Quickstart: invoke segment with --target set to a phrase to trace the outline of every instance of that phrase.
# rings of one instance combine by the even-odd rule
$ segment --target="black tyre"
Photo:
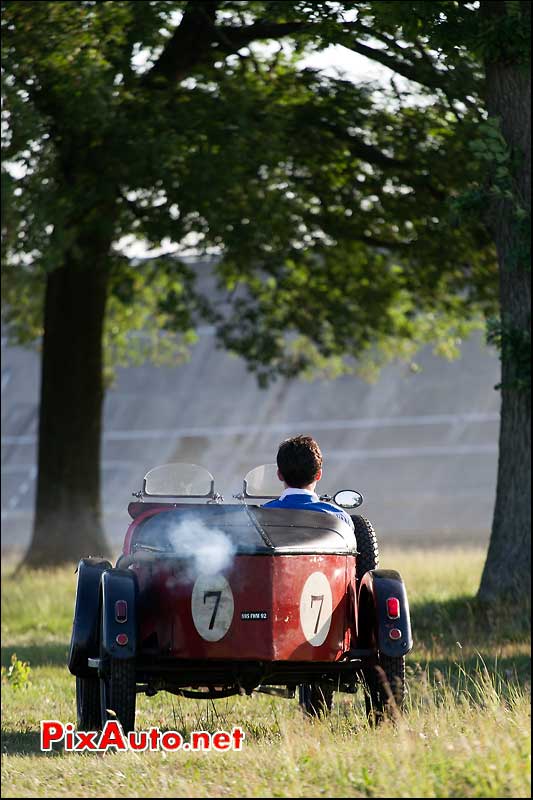
[[[332,710],[334,689],[327,684],[315,683],[309,683],[299,685],[299,703],[304,712],[311,716],[317,717],[326,715]]]
[[[369,520],[359,515],[354,515],[351,520],[353,520],[358,552],[356,564],[356,577],[358,583],[367,571],[379,568],[379,552],[376,534]]]
[[[134,730],[135,722],[136,691],[135,668],[135,660],[110,658],[105,676],[100,679],[100,702],[102,722],[104,725],[107,720],[116,718],[120,723],[125,733]]]
[[[81,731],[91,731],[100,730],[102,726],[100,699],[100,680],[96,677],[76,677],[77,728]]]
[[[405,656],[392,657],[381,654],[378,665],[365,671],[365,702],[367,716],[371,724],[376,724],[386,718],[396,720],[404,709],[406,688],[405,675]]]

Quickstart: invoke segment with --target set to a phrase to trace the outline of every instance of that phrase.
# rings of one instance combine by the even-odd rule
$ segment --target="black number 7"
[[[314,601],[320,601],[320,606],[315,626],[314,633],[316,634],[318,630],[318,627],[322,608],[323,604],[324,596],[323,594],[321,595],[311,595],[311,609],[313,606]]]
[[[216,599],[213,611],[209,625],[209,630],[213,629],[216,617],[217,612],[221,597],[222,591],[208,591],[204,592],[204,596],[203,601],[205,605],[207,599],[211,597],[216,597]]]

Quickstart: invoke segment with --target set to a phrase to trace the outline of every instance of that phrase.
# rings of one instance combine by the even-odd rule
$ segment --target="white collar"
[[[286,497],[290,495],[305,495],[319,499],[315,492],[311,491],[312,490],[297,488],[289,487],[280,495],[279,500],[283,500]]]

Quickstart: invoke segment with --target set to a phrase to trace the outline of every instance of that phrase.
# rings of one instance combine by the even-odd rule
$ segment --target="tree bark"
[[[48,274],[46,288],[42,361],[36,510],[32,540],[23,565],[39,568],[77,560],[84,555],[110,555],[101,524],[100,503],[100,460],[102,407],[104,397],[102,340],[108,280],[109,245],[85,232],[67,254],[63,265]]]
[[[490,207],[491,224],[497,247],[500,271],[500,294],[502,329],[502,394],[497,491],[490,544],[478,594],[479,599],[486,602],[510,599],[524,602],[530,594],[531,557],[531,440],[530,391],[522,385],[524,360],[524,348],[529,336],[531,309],[531,277],[528,253],[528,231],[517,213],[518,207],[531,214],[531,92],[529,67],[518,57],[511,61],[508,51],[505,55],[496,53],[486,62],[486,99],[489,116],[500,120],[502,133],[510,153],[510,185],[512,197],[497,197]],[[485,3],[485,14],[502,16],[507,13],[507,3]],[[529,27],[531,3],[521,3],[522,24]]]

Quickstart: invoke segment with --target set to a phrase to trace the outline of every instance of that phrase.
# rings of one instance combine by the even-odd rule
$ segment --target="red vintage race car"
[[[405,692],[405,655],[412,647],[409,607],[403,582],[398,572],[378,569],[378,545],[370,521],[352,512],[364,501],[359,493],[348,489],[321,497],[349,511],[355,530],[336,515],[324,512],[262,507],[260,503],[280,493],[275,465],[260,466],[246,475],[242,492],[229,504],[215,491],[213,476],[206,470],[190,463],[158,466],[145,476],[143,487],[129,507],[132,521],[126,534],[123,551],[115,565],[93,556],[80,561],[68,667],[76,677],[78,729],[99,730],[112,712],[126,731],[134,729],[137,692],[153,695],[162,690],[186,697],[218,698],[261,691],[293,698],[298,690],[299,702],[309,715],[330,711],[334,691],[353,692],[362,684],[370,720],[379,719],[391,704],[401,708]]]

